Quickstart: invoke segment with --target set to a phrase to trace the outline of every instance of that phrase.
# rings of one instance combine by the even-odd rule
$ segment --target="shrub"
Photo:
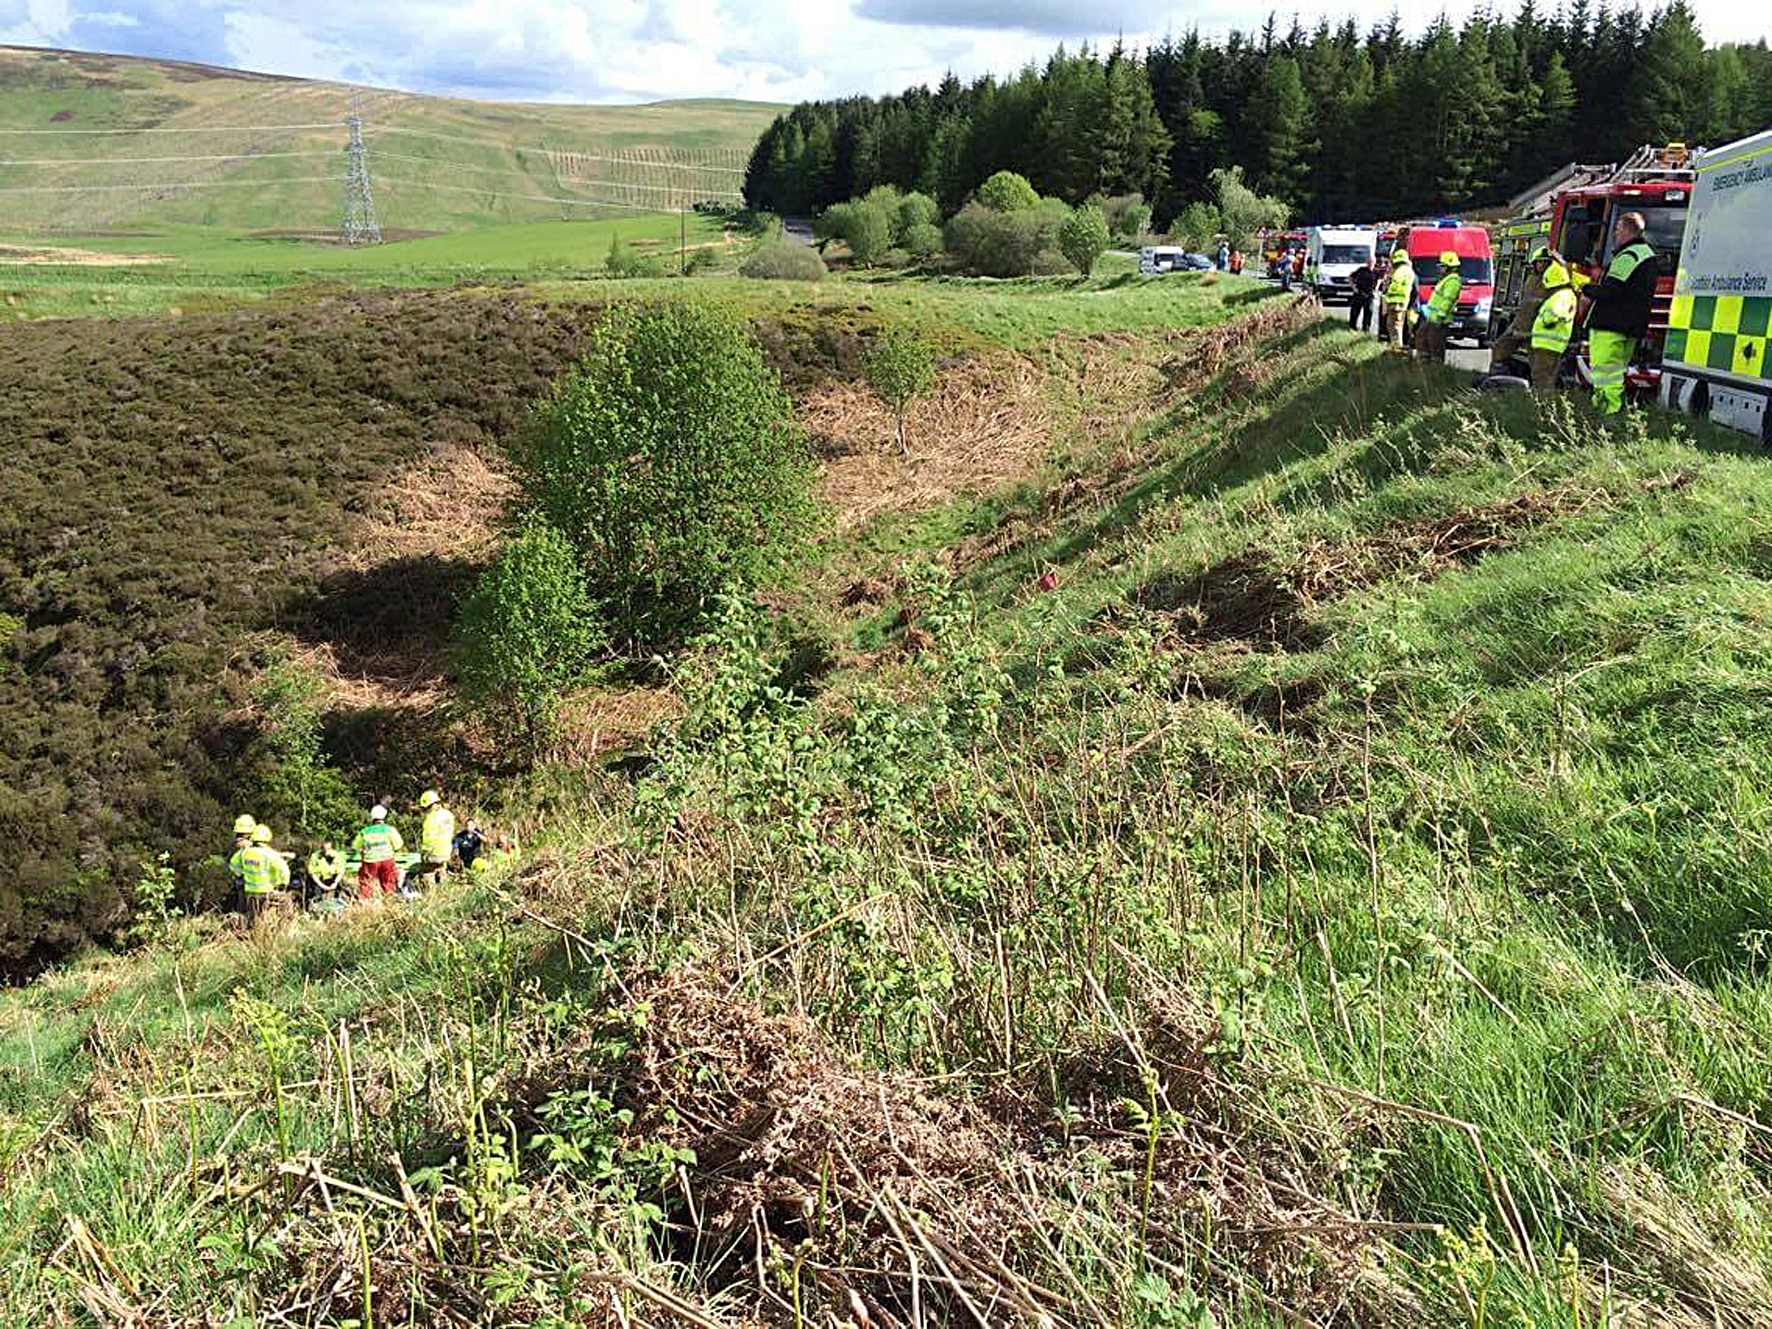
[[[905,420],[910,402],[934,386],[936,358],[933,348],[915,331],[907,328],[894,328],[883,337],[868,358],[866,369],[869,386],[894,415],[898,442],[902,453],[908,451]]]
[[[1084,276],[1088,276],[1110,242],[1109,228],[1105,217],[1099,208],[1086,205],[1075,210],[1062,224],[1059,231],[1059,247],[1064,257]]]
[[[712,248],[701,247],[689,251],[684,269],[688,274],[693,275],[713,268],[718,260],[716,254]]]
[[[628,645],[654,645],[693,625],[715,594],[752,587],[792,566],[812,516],[810,459],[782,384],[736,316],[710,306],[688,302],[614,311],[595,328],[581,363],[538,408],[510,448],[526,494],[577,550],[588,581]]]
[[[750,256],[741,267],[740,274],[748,278],[773,280],[820,281],[826,274],[826,266],[817,252],[809,246],[792,240],[782,240],[763,246]]]
[[[1148,231],[1152,220],[1152,210],[1139,193],[1123,195],[1097,200],[1107,223],[1110,234],[1115,240],[1134,244],[1139,242]]]
[[[1178,216],[1174,224],[1174,235],[1185,248],[1195,251],[1204,251],[1210,247],[1213,239],[1221,231],[1221,218],[1217,207],[1211,203],[1195,202],[1187,205]]]
[[[943,240],[942,232],[935,224],[921,223],[907,228],[902,241],[904,249],[915,259],[929,259],[941,251]]]
[[[325,685],[315,673],[291,657],[281,656],[268,663],[253,685],[252,698],[263,743],[257,759],[261,773],[254,805],[277,830],[336,835],[347,829],[358,810],[346,780],[325,758],[321,703]]]
[[[846,225],[842,235],[855,261],[864,265],[872,264],[891,246],[893,238],[893,213],[878,202],[865,201],[849,205],[845,214]]]
[[[877,266],[889,269],[898,270],[910,267],[913,262],[913,257],[907,250],[900,248],[893,248],[881,255],[877,261]]]
[[[1244,181],[1241,166],[1213,170],[1209,177],[1219,201],[1218,209],[1223,229],[1233,247],[1249,250],[1255,247],[1257,233],[1262,230],[1284,230],[1290,215],[1288,205],[1280,199],[1256,194]]]
[[[977,202],[967,205],[949,224],[946,236],[947,248],[971,270],[985,275],[1003,277],[1028,275],[1034,271],[1036,258],[1044,251],[1057,251],[1059,229],[1070,211],[1058,200],[1038,200],[1033,207],[1012,212],[996,212]]]
[[[461,605],[456,634],[456,666],[463,696],[487,708],[496,728],[523,738],[531,748],[555,726],[559,702],[604,644],[604,632],[570,542],[547,522],[531,517],[477,582]]]
[[[907,243],[910,232],[920,227],[936,228],[940,220],[940,209],[934,199],[920,192],[906,193],[899,201],[896,214],[895,240],[906,248],[912,247]]]
[[[844,239],[848,230],[850,217],[857,205],[852,201],[833,204],[822,211],[813,219],[813,232],[821,254],[830,241]]]
[[[663,264],[655,258],[639,255],[620,243],[618,238],[612,237],[609,251],[605,261],[605,273],[616,278],[662,277],[668,274]]]
[[[1049,277],[1066,275],[1073,270],[1071,262],[1059,250],[1047,248],[1037,252],[1028,264],[1028,275]]]
[[[1030,182],[1022,175],[1009,171],[999,171],[983,182],[975,193],[977,201],[993,212],[1009,213],[1032,209],[1039,201],[1039,197]]]

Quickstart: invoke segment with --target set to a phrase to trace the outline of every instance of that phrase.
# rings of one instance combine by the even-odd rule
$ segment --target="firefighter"
[[[1416,336],[1416,354],[1422,360],[1444,364],[1449,326],[1456,313],[1456,307],[1462,284],[1458,255],[1450,250],[1439,254],[1441,273],[1422,313]]]
[[[1546,246],[1540,245],[1532,250],[1529,260],[1530,275],[1521,294],[1521,301],[1508,326],[1493,343],[1488,375],[1503,374],[1507,362],[1532,344],[1539,309],[1547,295],[1546,276],[1553,263],[1561,264]]]
[[[1530,359],[1532,388],[1536,392],[1547,394],[1555,390],[1562,361],[1573,334],[1578,303],[1567,268],[1561,262],[1551,261],[1543,274],[1544,297],[1535,316],[1530,336]]]
[[[254,829],[245,848],[237,851],[230,862],[230,866],[242,882],[243,897],[243,911],[249,919],[258,920],[275,900],[275,893],[287,889],[290,882],[290,872],[287,861],[272,847],[273,833],[267,825],[259,824]]]
[[[1382,331],[1392,351],[1401,354],[1405,352],[1405,332],[1407,324],[1407,311],[1414,298],[1416,280],[1408,253],[1399,246],[1391,255],[1391,272],[1383,292]]]
[[[1649,327],[1651,306],[1659,263],[1655,250],[1644,240],[1645,220],[1640,212],[1627,212],[1618,219],[1613,232],[1615,251],[1602,279],[1582,293],[1577,316],[1587,327],[1594,404],[1602,415],[1616,415],[1623,407],[1626,371]]]

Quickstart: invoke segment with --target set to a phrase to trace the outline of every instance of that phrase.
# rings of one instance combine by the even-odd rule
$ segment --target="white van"
[[[1185,251],[1182,247],[1169,246],[1146,246],[1140,250],[1139,270],[1142,275],[1154,275],[1181,270],[1185,267],[1184,260]]]
[[[1378,237],[1376,229],[1366,228],[1318,226],[1308,231],[1304,281],[1324,304],[1335,302],[1351,304],[1354,298],[1351,277],[1357,268],[1371,266],[1377,251]]]
[[[1664,403],[1772,443],[1772,267],[1766,238],[1772,226],[1772,129],[1700,154],[1697,160],[1662,357],[1661,392]]]

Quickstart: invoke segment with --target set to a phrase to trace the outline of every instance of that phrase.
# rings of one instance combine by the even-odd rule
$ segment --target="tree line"
[[[1240,163],[1255,189],[1281,199],[1306,220],[1400,217],[1502,201],[1568,161],[1615,161],[1643,143],[1722,143],[1772,125],[1772,51],[1765,42],[1708,46],[1686,0],[1674,0],[1650,13],[1570,0],[1552,14],[1525,0],[1510,21],[1480,10],[1457,27],[1443,17],[1417,37],[1407,35],[1396,15],[1363,33],[1355,20],[1280,30],[1272,19],[1259,31],[1213,40],[1191,31],[1142,51],[1058,48],[1042,67],[1030,64],[1006,80],[987,75],[966,86],[951,74],[934,90],[919,85],[895,96],[801,103],[775,121],[754,147],[744,186],[751,207],[791,214],[809,213],[888,184],[929,194],[949,216],[989,177],[1002,169],[1021,173],[1042,193],[1075,204],[1096,196],[1143,194],[1164,228],[1189,204],[1209,197],[1212,171]]]

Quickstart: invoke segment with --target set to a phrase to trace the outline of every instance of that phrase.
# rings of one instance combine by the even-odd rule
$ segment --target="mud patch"
[[[1240,641],[1262,649],[1309,650],[1321,645],[1325,636],[1320,628],[1304,620],[1305,602],[1290,578],[1268,566],[1254,551],[1246,551],[1187,577],[1160,572],[1132,593],[1133,604],[1169,618],[1174,638],[1189,643]]]
[[[125,254],[105,253],[72,247],[54,246],[16,246],[0,245],[0,266],[58,266],[115,267],[163,264],[171,261],[168,256],[148,254]]]

